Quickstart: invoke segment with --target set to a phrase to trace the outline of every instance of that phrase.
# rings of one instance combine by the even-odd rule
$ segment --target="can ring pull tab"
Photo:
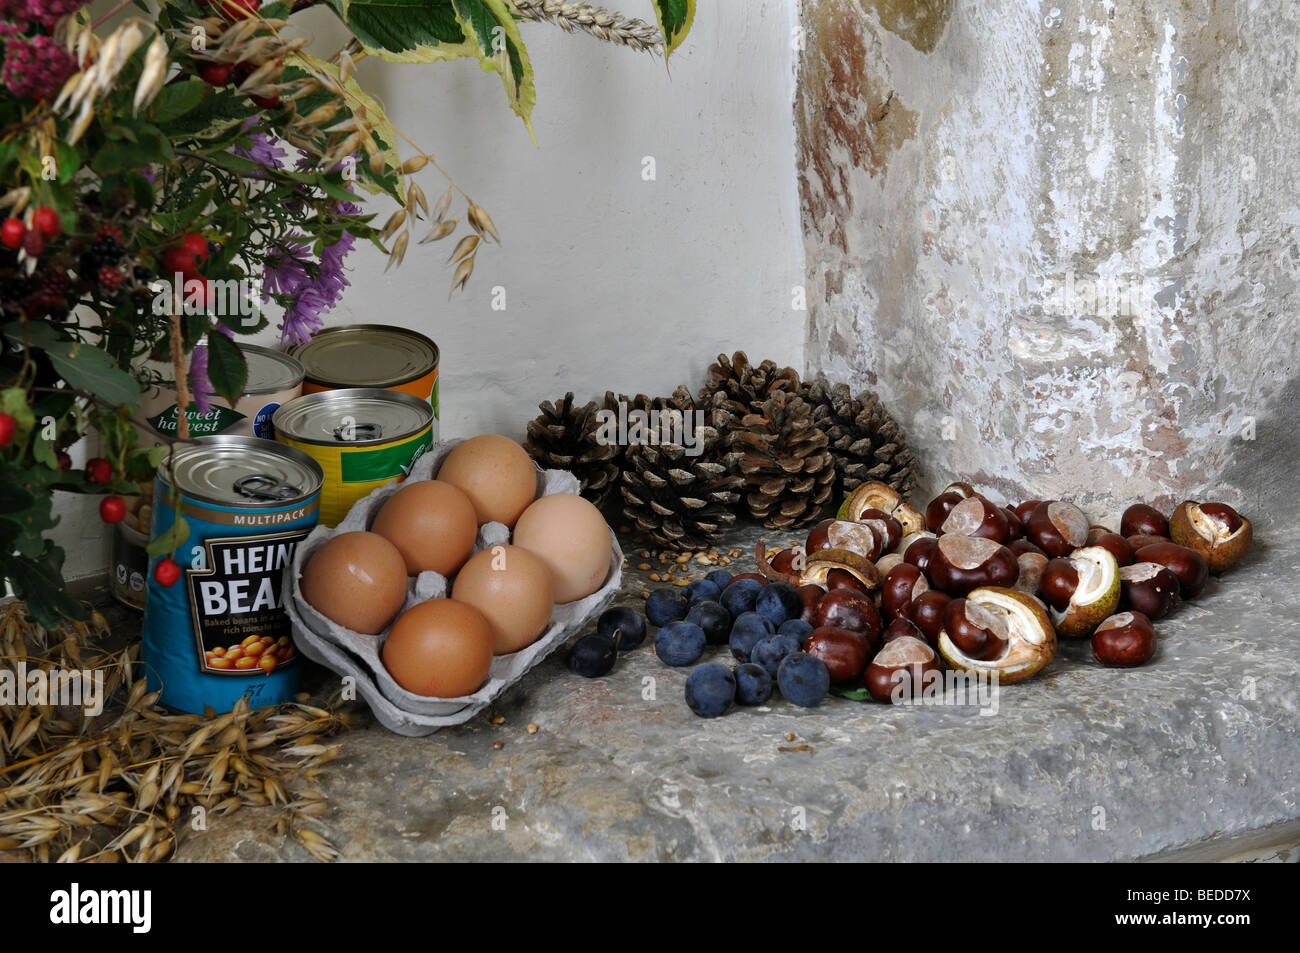
[[[333,434],[336,440],[342,442],[352,442],[360,440],[376,440],[383,436],[383,427],[377,423],[352,422],[341,424],[334,429]]]
[[[233,487],[236,493],[249,498],[259,500],[289,500],[301,495],[299,488],[277,480],[269,475],[261,474],[255,474],[242,477],[234,482]]]

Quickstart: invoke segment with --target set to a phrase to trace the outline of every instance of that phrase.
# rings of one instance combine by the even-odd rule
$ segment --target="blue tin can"
[[[214,436],[177,446],[156,477],[152,530],[153,538],[171,529],[178,507],[190,530],[187,540],[174,552],[183,576],[169,588],[152,579],[158,556],[150,559],[142,656],[150,691],[161,690],[160,702],[185,712],[230,711],[241,697],[255,707],[290,701],[298,689],[301,662],[283,605],[283,580],[296,548],[317,523],[323,474],[320,466],[306,454],[270,440],[243,436]]]

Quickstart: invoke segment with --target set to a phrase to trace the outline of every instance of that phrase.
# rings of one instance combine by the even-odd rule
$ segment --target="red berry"
[[[104,224],[98,229],[97,238],[101,239],[106,238],[111,238],[120,245],[125,240],[121,229],[116,226],[109,224]]]
[[[47,206],[43,206],[36,209],[33,215],[32,223],[34,228],[43,234],[46,239],[52,239],[58,236],[62,227],[58,213],[53,209]]]
[[[106,459],[97,457],[87,461],[85,469],[86,481],[91,484],[102,485],[111,482],[113,474],[110,462]]]
[[[254,95],[250,95],[249,98],[254,104],[263,109],[274,109],[280,106],[282,101],[279,95],[268,97]]]
[[[99,509],[100,517],[103,522],[111,524],[121,522],[126,514],[126,504],[121,496],[111,495],[106,497],[101,501]]]
[[[181,575],[181,569],[175,560],[170,557],[165,557],[156,564],[153,574],[154,580],[164,587],[170,587],[178,581]]]
[[[205,61],[199,64],[196,71],[200,78],[214,87],[223,87],[229,84],[233,70],[232,64],[228,64]]]
[[[117,267],[105,265],[100,268],[97,275],[98,281],[107,291],[112,292],[117,290],[121,286],[123,278],[121,270]]]
[[[44,235],[38,229],[33,229],[26,232],[22,240],[22,248],[29,256],[36,257],[40,255],[44,252],[46,245],[46,240]]]
[[[0,448],[7,447],[12,443],[16,427],[16,422],[12,415],[5,413],[0,413]]]
[[[163,254],[162,261],[165,272],[170,273],[178,272],[187,277],[195,276],[200,262],[192,250],[179,245],[168,248]]]
[[[67,472],[71,467],[72,460],[66,451],[58,451],[56,457],[58,468],[61,472]]]
[[[216,0],[217,5],[221,11],[231,17],[238,19],[245,19],[256,14],[260,6],[260,0]]]
[[[206,239],[201,235],[194,233],[189,233],[181,237],[180,246],[194,255],[200,264],[206,262],[208,257],[208,244]]]
[[[27,230],[22,221],[17,218],[11,217],[6,219],[0,227],[0,242],[7,248],[16,250],[21,246]]]

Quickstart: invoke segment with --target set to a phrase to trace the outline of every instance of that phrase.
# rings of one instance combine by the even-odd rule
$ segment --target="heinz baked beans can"
[[[225,713],[245,696],[254,707],[289,701],[298,689],[300,664],[282,603],[283,577],[297,546],[317,523],[323,474],[317,462],[299,451],[261,438],[225,435],[198,439],[194,444],[175,446],[173,457],[158,469],[152,527],[154,539],[172,528],[178,510],[188,526],[188,537],[174,552],[183,574],[172,587],[163,587],[151,578],[158,556],[150,560],[144,622],[143,657],[150,691],[161,689],[161,703],[188,712],[201,713],[206,706]]]
[[[362,324],[326,328],[292,352],[304,368],[303,394],[350,388],[374,388],[400,391],[426,400],[431,405],[433,416],[432,435],[435,446],[439,438],[439,403],[438,396],[439,350],[434,341],[419,333],[408,329],[383,325]]]
[[[322,468],[324,479],[321,495],[320,523],[332,527],[342,520],[354,503],[380,486],[405,479],[414,464],[433,444],[434,419],[430,405],[423,399],[402,392],[369,388],[351,388],[304,395],[278,409],[274,418],[277,440],[312,457]]]

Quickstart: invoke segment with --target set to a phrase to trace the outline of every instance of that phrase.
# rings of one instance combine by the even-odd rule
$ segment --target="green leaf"
[[[228,401],[232,406],[237,403],[246,385],[247,367],[242,351],[228,338],[219,332],[208,334],[208,375],[214,391]]]
[[[860,702],[871,701],[871,696],[865,688],[848,689],[832,687],[829,693],[851,700]]]
[[[451,0],[327,0],[329,5],[351,30],[368,51],[388,61],[404,63],[426,63],[476,55],[475,45],[467,38],[458,21]]]
[[[251,173],[262,171],[262,166],[251,160],[233,153],[224,151],[208,153],[205,157],[206,161],[232,172],[242,175],[247,175]]]
[[[685,39],[692,25],[696,10],[695,0],[652,0],[660,28],[664,37],[666,59]]]
[[[72,387],[89,392],[114,405],[125,405],[134,412],[138,407],[140,396],[139,383],[129,374],[117,367],[110,355],[101,349],[83,343],[62,342],[45,350],[56,372]]]
[[[183,82],[166,85],[159,93],[150,111],[153,122],[162,123],[169,122],[189,112],[197,107],[207,93],[212,87],[201,79],[195,78]]]
[[[146,552],[151,556],[161,556],[168,555],[176,550],[189,538],[190,529],[185,518],[178,513],[174,518],[172,525],[156,538],[150,541],[146,547]]]
[[[24,601],[28,617],[44,628],[55,629],[67,618],[78,619],[85,617],[86,609],[80,602],[68,595],[61,573],[63,550],[49,543],[37,558],[0,556],[0,574],[11,581],[18,596]]]
[[[35,498],[32,494],[15,483],[5,482],[0,484],[0,514],[12,514],[30,507],[35,502]]]
[[[479,49],[480,66],[484,71],[496,71],[501,75],[511,109],[523,120],[531,135],[533,130],[530,119],[531,112],[537,98],[532,66],[527,54],[516,22],[505,0],[451,0],[458,20],[467,34],[474,39]]]

